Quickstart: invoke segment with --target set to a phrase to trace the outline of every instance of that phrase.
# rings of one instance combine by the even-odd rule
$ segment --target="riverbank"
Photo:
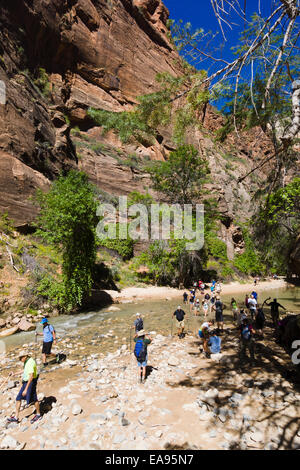
[[[148,286],[150,287],[129,287],[124,289],[120,292],[109,290],[104,291],[109,294],[115,303],[125,303],[129,301],[136,301],[150,299],[170,299],[182,297],[183,293],[187,291],[187,289],[179,289],[168,287]],[[238,282],[232,282],[228,284],[222,284],[221,296],[223,294],[232,295],[242,293],[249,294],[254,290],[259,293],[266,291],[266,290],[283,288],[290,285],[283,279],[262,281],[255,286],[253,282],[250,282],[242,284]]]

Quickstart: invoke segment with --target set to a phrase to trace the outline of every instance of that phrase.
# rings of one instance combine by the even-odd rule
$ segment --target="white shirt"
[[[249,299],[248,300],[248,304],[250,309],[252,309],[256,310],[257,302],[253,297],[253,299],[251,298]]]

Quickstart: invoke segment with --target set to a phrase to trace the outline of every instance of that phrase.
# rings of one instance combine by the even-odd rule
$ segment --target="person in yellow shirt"
[[[36,410],[36,414],[31,421],[32,424],[41,418],[39,404],[36,389],[38,378],[37,370],[37,366],[35,360],[29,356],[29,354],[25,351],[21,351],[19,354],[19,358],[21,362],[23,362],[24,366],[22,382],[22,386],[17,396],[16,401],[16,415],[8,418],[8,422],[12,422],[19,423],[19,414],[22,400],[26,400],[27,405],[34,403]]]

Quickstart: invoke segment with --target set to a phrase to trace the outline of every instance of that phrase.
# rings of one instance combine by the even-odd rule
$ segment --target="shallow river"
[[[98,352],[105,353],[115,350],[123,344],[132,345],[133,332],[130,328],[138,311],[142,314],[144,321],[144,327],[148,332],[155,331],[164,335],[169,335],[176,332],[175,322],[172,322],[172,315],[177,306],[181,305],[187,314],[186,329],[192,332],[196,332],[200,323],[202,323],[204,317],[201,309],[200,316],[195,317],[193,313],[189,313],[189,305],[183,305],[182,298],[169,300],[150,300],[113,305],[121,310],[114,312],[109,312],[107,308],[74,315],[54,317],[51,321],[55,328],[59,338],[70,337],[76,338],[81,345],[89,345],[90,352]],[[300,288],[288,287],[289,288],[265,290],[259,293],[258,301],[262,302],[268,297],[275,298],[291,312],[300,313]],[[4,339],[8,351],[15,347],[35,341],[34,332],[16,334]],[[232,295],[221,295],[221,299],[227,307],[224,312],[225,325],[231,322],[232,316],[230,305]],[[241,307],[244,303],[245,293],[233,295]],[[265,308],[265,312],[268,317],[269,309]],[[43,331],[40,324],[37,331]],[[200,302],[202,297],[199,293]]]

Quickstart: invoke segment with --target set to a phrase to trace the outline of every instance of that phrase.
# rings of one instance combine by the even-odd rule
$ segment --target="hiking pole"
[[[171,338],[173,335],[173,318],[172,316],[171,323]]]
[[[9,378],[13,375],[13,372],[9,373],[9,374],[3,382],[0,387],[0,390],[2,393],[3,387],[7,382]]]

